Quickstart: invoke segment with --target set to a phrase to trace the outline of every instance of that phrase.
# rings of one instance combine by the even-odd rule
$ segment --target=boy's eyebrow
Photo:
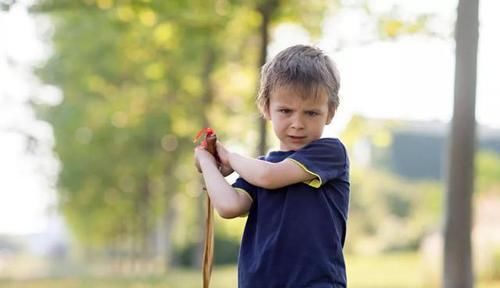
[[[319,112],[317,113],[321,112],[321,109],[317,108],[313,108],[309,109],[305,109],[306,112]]]

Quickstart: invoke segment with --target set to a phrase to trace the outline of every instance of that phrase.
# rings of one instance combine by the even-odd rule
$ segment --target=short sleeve
[[[344,176],[348,173],[348,159],[344,145],[337,139],[330,138],[323,138],[312,142],[289,156],[288,158],[295,162],[307,172],[316,176],[317,177],[304,183],[313,187],[318,188],[328,181]]]
[[[255,201],[256,197],[255,199],[257,188],[257,187],[249,183],[241,177],[238,177],[234,183],[233,182],[232,187],[238,190],[242,190],[242,191],[247,193],[251,198],[251,199]]]

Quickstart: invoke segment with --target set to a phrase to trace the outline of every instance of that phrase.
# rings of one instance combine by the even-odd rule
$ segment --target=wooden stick
[[[209,288],[213,264],[214,248],[214,236],[213,213],[213,206],[210,199],[209,194],[205,194],[207,199],[205,224],[205,240],[204,247],[202,268],[203,274],[203,288]],[[211,153],[216,159],[219,163],[219,158],[217,154],[216,145],[217,138],[215,134],[207,133],[205,140],[206,142],[206,147],[207,151]]]
[[[203,288],[209,288],[213,264],[214,242],[213,212],[213,207],[207,193],[206,199],[207,197],[206,203],[207,203],[206,207],[205,232],[205,240],[203,256],[203,262],[202,266],[203,274]]]

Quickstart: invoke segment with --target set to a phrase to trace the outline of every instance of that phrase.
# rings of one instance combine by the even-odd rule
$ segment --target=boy
[[[233,218],[249,213],[240,250],[238,269],[239,288],[310,287],[318,288],[335,287],[346,287],[345,263],[342,250],[345,239],[349,197],[349,161],[343,144],[337,138],[321,138],[324,126],[330,123],[339,104],[339,75],[332,62],[322,51],[309,46],[297,45],[284,50],[262,68],[261,85],[257,101],[260,110],[265,119],[272,122],[274,132],[280,143],[280,149],[256,160],[229,151],[221,144],[217,142],[217,149],[220,159],[221,171],[212,155],[199,146],[195,150],[196,165],[203,175],[208,193],[217,212],[224,218]],[[223,177],[235,170],[240,176],[231,187]]]

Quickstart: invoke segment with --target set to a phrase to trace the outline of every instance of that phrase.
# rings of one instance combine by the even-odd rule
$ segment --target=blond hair
[[[271,94],[275,89],[285,87],[291,87],[298,90],[303,98],[316,97],[324,93],[328,94],[329,111],[334,112],[339,105],[339,96],[340,80],[338,71],[335,65],[330,58],[319,49],[311,46],[303,45],[294,45],[280,52],[270,61],[265,64],[261,70],[260,88],[257,98],[257,105],[262,115],[267,111]]]

